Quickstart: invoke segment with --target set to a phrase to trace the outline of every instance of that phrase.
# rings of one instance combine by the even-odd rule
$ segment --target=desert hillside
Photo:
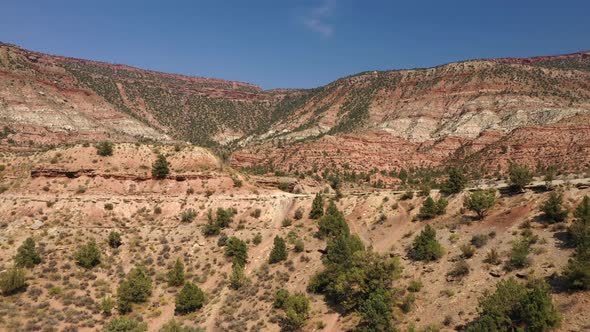
[[[552,193],[560,193],[562,208],[573,211],[590,192],[590,182],[582,174],[558,175],[549,190],[542,179],[532,181],[521,193],[510,191],[503,180],[472,183],[457,193],[397,191],[346,186],[336,191],[327,184],[310,178],[262,177],[240,173],[225,165],[206,149],[185,145],[114,144],[111,155],[101,156],[95,146],[77,145],[24,155],[5,153],[2,158],[2,192],[0,196],[2,240],[1,270],[10,271],[18,248],[28,239],[33,239],[40,261],[26,268],[26,289],[0,298],[0,323],[6,331],[99,331],[118,316],[145,322],[150,331],[158,331],[173,318],[180,324],[209,331],[275,331],[286,329],[284,311],[276,306],[276,292],[281,289],[308,297],[310,306],[299,328],[308,331],[339,331],[354,328],[362,317],[353,310],[345,310],[321,294],[309,291],[312,277],[325,268],[328,237],[320,235],[334,203],[350,232],[359,238],[366,250],[395,261],[396,271],[390,287],[394,292],[390,318],[399,329],[436,331],[461,329],[478,318],[478,300],[499,281],[513,277],[523,282],[540,278],[554,283],[551,298],[561,317],[559,331],[581,331],[590,327],[587,292],[567,292],[560,280],[574,250],[568,243],[567,234],[576,217],[570,213],[561,221],[548,221],[540,210]],[[118,311],[122,283],[137,266],[142,266],[152,285],[147,299],[132,304],[130,312],[123,315]],[[198,286],[206,296],[198,309],[189,313],[178,313],[176,301],[182,287],[170,285],[170,273],[178,259],[184,267],[183,279]],[[436,231],[435,238],[443,249],[439,259],[423,261],[416,259],[409,249],[428,224]],[[499,189],[493,192],[495,200],[481,220],[463,204],[475,190],[474,186]],[[234,237],[243,241],[247,254],[241,277],[236,281],[233,270],[235,263],[227,249]],[[84,267],[78,252],[88,243],[95,243],[100,261]],[[428,197],[448,202],[444,210],[425,218],[423,207]],[[515,245],[524,239],[529,243],[523,266],[512,266]],[[170,172],[160,179],[155,178],[152,168],[159,154],[166,157]],[[285,240],[286,256],[270,264],[276,236]],[[312,218],[317,192],[325,196],[320,206],[327,216]],[[211,230],[221,215],[228,218],[220,230]],[[115,246],[110,239],[114,232],[121,236]],[[498,255],[490,262],[490,251]]]

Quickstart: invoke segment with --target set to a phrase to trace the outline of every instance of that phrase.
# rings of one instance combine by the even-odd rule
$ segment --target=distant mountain
[[[3,149],[36,149],[45,145],[74,141],[119,140],[183,140],[214,148],[227,147],[233,151],[231,161],[234,165],[285,171],[307,171],[323,167],[369,172],[375,169],[386,172],[411,167],[424,167],[463,162],[491,171],[504,168],[510,159],[532,164],[557,164],[568,169],[588,167],[590,159],[590,52],[544,57],[477,60],[446,64],[434,68],[367,72],[343,78],[319,88],[294,90],[282,89],[264,91],[252,84],[155,72],[126,66],[41,54],[6,44],[0,44],[0,125],[4,127],[2,145]]]

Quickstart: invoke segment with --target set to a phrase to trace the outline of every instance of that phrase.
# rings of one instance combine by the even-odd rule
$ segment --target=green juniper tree
[[[17,250],[17,254],[14,258],[15,264],[16,266],[30,268],[42,262],[39,254],[36,248],[34,239],[32,237],[28,237],[23,243]]]
[[[184,284],[182,290],[178,294],[176,298],[175,305],[175,312],[179,314],[186,314],[195,311],[203,306],[205,299],[205,295],[203,291],[197,286],[189,282]]]
[[[445,198],[441,197],[436,201],[430,196],[428,196],[420,210],[417,218],[424,219],[431,219],[439,215],[443,215],[445,213],[448,202]]]
[[[172,287],[177,287],[183,285],[185,280],[184,265],[180,259],[181,258],[177,258],[177,259],[171,270],[168,273],[168,285]]]
[[[421,232],[414,240],[411,248],[409,254],[411,258],[415,260],[426,261],[435,261],[442,257],[444,251],[441,245],[436,239],[436,231],[430,225],[426,225],[426,226]]]
[[[78,265],[87,269],[90,269],[97,265],[101,262],[101,253],[95,241],[92,240],[86,244],[81,246],[75,254],[75,258]]]
[[[170,172],[168,162],[165,156],[161,154],[160,153],[157,157],[157,158],[152,167],[152,176],[156,179],[163,179],[167,177]]]
[[[494,190],[478,190],[471,193],[465,198],[464,203],[464,207],[470,210],[475,212],[480,220],[484,218],[486,213],[494,204],[496,199]]]
[[[466,187],[467,183],[467,179],[464,175],[463,169],[452,167],[449,171],[447,180],[442,184],[441,191],[445,194],[455,194],[460,192]]]
[[[5,295],[11,295],[25,290],[26,286],[26,275],[24,269],[16,266],[13,267],[0,274],[0,291]]]
[[[529,168],[525,165],[521,165],[511,162],[509,166],[509,183],[513,191],[518,192],[522,192],[525,186],[529,184],[532,181],[533,175]]]
[[[568,214],[567,210],[563,208],[563,194],[555,192],[551,192],[546,202],[541,206],[541,210],[543,211],[544,215],[543,214],[544,219],[550,223],[555,223],[564,221]]]
[[[321,194],[322,193],[317,193],[312,203],[312,207],[309,216],[312,219],[317,219],[323,216],[324,212],[323,203],[323,198]]]
[[[288,257],[288,254],[285,241],[284,239],[278,236],[277,235],[274,239],[274,245],[270,253],[269,260],[269,264],[273,264],[277,263],[281,261],[285,261]]]

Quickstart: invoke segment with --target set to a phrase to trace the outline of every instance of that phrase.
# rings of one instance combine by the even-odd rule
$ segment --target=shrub
[[[298,238],[295,242],[294,247],[295,252],[299,253],[304,251],[305,247],[303,240],[299,239]]]
[[[469,244],[464,244],[460,246],[460,251],[461,249],[462,255],[460,255],[464,258],[471,258],[474,254],[476,249],[475,248],[475,247]]]
[[[233,263],[243,266],[247,263],[248,257],[247,248],[247,244],[243,241],[237,238],[232,236],[227,240],[225,248],[225,256],[233,258]]]
[[[458,260],[460,261],[456,262],[452,270],[448,272],[448,275],[455,278],[462,278],[467,275],[468,275],[470,271],[469,264],[464,260]]]
[[[35,241],[31,236],[25,240],[17,250],[17,254],[14,258],[15,264],[16,266],[21,267],[31,268],[37,264],[41,263],[41,259],[35,245]]]
[[[105,203],[104,205],[104,209],[109,211],[112,210],[113,210],[114,206],[112,203]]]
[[[423,283],[419,280],[412,280],[407,288],[409,292],[419,292],[422,288],[423,287]]]
[[[160,328],[159,332],[204,332],[204,330],[199,328],[194,328],[185,326],[174,319],[171,319],[165,324]]]
[[[189,223],[193,221],[196,218],[197,214],[195,210],[191,208],[184,210],[181,214],[181,219],[180,217],[181,222],[185,223]]]
[[[4,272],[0,275],[0,289],[4,295],[11,295],[25,290],[26,286],[26,279],[25,270],[16,266]]]
[[[471,193],[465,198],[464,203],[464,207],[476,213],[480,220],[484,218],[487,211],[494,205],[495,201],[495,190],[478,190]]]
[[[213,219],[209,218],[208,222],[204,225],[202,231],[205,236],[210,236],[219,235],[221,231],[221,227],[215,223]]]
[[[220,236],[218,237],[217,244],[220,248],[221,247],[225,246],[229,237],[224,233],[220,233]]]
[[[551,223],[561,222],[565,220],[568,214],[568,211],[562,207],[563,203],[563,194],[555,192],[551,192],[546,202],[541,206],[541,210],[542,210],[544,214],[543,216],[545,220]]]
[[[480,248],[486,245],[489,237],[486,235],[483,234],[473,235],[470,241],[471,244],[477,248]]]
[[[114,303],[111,297],[109,296],[105,296],[102,300],[100,306],[101,311],[102,311],[105,316],[109,316],[112,314],[112,310],[114,306]]]
[[[294,213],[293,219],[294,218],[295,220],[299,220],[303,218],[303,209],[299,208],[297,208]]]
[[[466,332],[503,331],[523,331],[528,332],[553,330],[558,327],[561,319],[552,302],[549,288],[546,283],[541,280],[532,280],[526,286],[517,282],[514,278],[497,283],[495,293],[487,293],[479,300],[479,310],[480,314],[477,319],[466,326]]]
[[[147,324],[145,323],[136,321],[136,320],[124,317],[120,317],[118,318],[113,318],[104,328],[104,332],[143,332],[147,331]]]
[[[251,217],[255,218],[259,218],[261,215],[261,211],[262,213],[261,209],[257,208],[250,214],[251,216]]]
[[[322,193],[317,193],[312,203],[312,207],[309,216],[312,219],[317,219],[323,216],[324,212],[323,203],[323,198],[321,194]]]
[[[180,259],[178,257],[172,269],[168,272],[168,285],[172,287],[177,287],[183,285],[185,280],[184,265]]]
[[[90,269],[97,265],[101,262],[101,254],[94,240],[92,240],[85,245],[81,246],[75,254],[75,258],[78,265],[87,269]]]
[[[441,188],[441,192],[445,194],[455,194],[461,192],[465,188],[467,184],[467,180],[463,173],[465,173],[463,169],[452,167],[449,171],[447,180],[442,184]]]
[[[409,200],[413,198],[414,196],[414,192],[412,191],[406,191],[400,198],[400,200]]]
[[[510,254],[509,260],[507,263],[507,267],[509,270],[514,269],[518,269],[523,268],[528,266],[530,262],[528,256],[530,252],[530,243],[526,238],[521,238],[513,243]]]
[[[159,154],[156,159],[156,160],[152,166],[152,176],[156,179],[160,179],[158,180],[164,179],[168,176],[170,172],[168,162],[165,156],[161,154]]]
[[[113,154],[113,143],[108,141],[104,141],[99,143],[96,145],[96,151],[99,156],[112,156]]]
[[[421,219],[431,219],[439,215],[443,215],[449,202],[444,198],[439,198],[436,202],[429,196],[424,202],[419,212],[418,217]]]
[[[509,166],[509,182],[512,189],[517,192],[522,192],[525,186],[529,184],[532,180],[532,173],[526,165],[520,165],[511,162]]]
[[[243,183],[239,178],[232,177],[232,179],[234,187],[238,188],[242,187]]]
[[[122,243],[121,234],[115,231],[111,231],[109,234],[108,239],[109,246],[112,248],[118,248]]]
[[[405,313],[409,313],[411,310],[414,303],[416,299],[416,297],[415,295],[410,293],[411,294],[407,294],[400,305],[400,309]]]
[[[501,263],[501,261],[498,253],[496,249],[492,249],[486,254],[486,258],[484,259],[484,263],[492,264],[493,265],[497,265]]]
[[[278,263],[278,262],[286,260],[288,257],[288,253],[286,247],[286,245],[284,239],[278,236],[277,235],[274,239],[274,245],[270,253],[269,259],[269,263],[271,264]]]
[[[282,227],[288,227],[292,225],[292,220],[288,218],[284,218],[286,219],[283,219],[282,223]]]
[[[203,306],[205,299],[205,295],[203,291],[197,286],[189,282],[187,282],[179,293],[176,298],[175,305],[175,312],[181,314],[186,314],[195,311]]]
[[[262,241],[262,237],[261,233],[257,233],[254,237],[252,241],[254,245],[257,245],[261,243]]]
[[[409,253],[411,258],[415,260],[426,261],[433,261],[437,260],[442,257],[443,253],[443,249],[439,242],[436,239],[436,231],[429,225],[428,224],[414,240],[411,248]]]

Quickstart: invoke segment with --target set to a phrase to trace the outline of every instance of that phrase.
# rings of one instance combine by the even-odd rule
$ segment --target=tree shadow
[[[523,193],[524,192],[516,190],[512,187],[509,186],[507,187],[498,188],[498,191],[501,197],[511,197],[519,195]]]
[[[561,294],[564,293],[572,293],[572,291],[568,286],[567,280],[561,275],[556,273],[554,273],[551,275],[546,277],[545,279],[548,285],[550,286],[553,293]]]
[[[571,237],[567,230],[561,230],[563,231],[558,231],[553,233],[553,238],[558,241],[556,241],[557,247],[561,249],[565,249],[574,248],[571,244]]]

